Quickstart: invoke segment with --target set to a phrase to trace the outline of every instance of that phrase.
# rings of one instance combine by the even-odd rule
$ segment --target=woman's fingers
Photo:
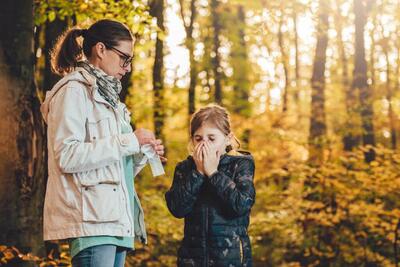
[[[149,144],[153,144],[151,143],[155,141],[155,137],[153,133],[149,130],[142,128],[140,128],[136,130],[135,129],[134,133],[138,140],[140,145]]]
[[[159,156],[163,156],[165,152],[164,150],[164,146],[162,145],[156,145],[155,150],[156,154]]]

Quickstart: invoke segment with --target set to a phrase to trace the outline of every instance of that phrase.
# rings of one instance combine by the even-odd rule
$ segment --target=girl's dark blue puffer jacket
[[[185,160],[177,164],[171,189],[165,195],[169,210],[176,218],[185,218],[184,237],[178,252],[177,266],[182,267],[203,267],[210,266],[227,267],[252,266],[251,247],[247,231],[249,223],[249,216],[251,208],[255,201],[255,190],[253,182],[255,166],[252,156],[245,151],[238,155],[230,155],[226,154],[221,157],[217,172],[210,177],[203,176],[197,171],[193,158],[190,156]]]

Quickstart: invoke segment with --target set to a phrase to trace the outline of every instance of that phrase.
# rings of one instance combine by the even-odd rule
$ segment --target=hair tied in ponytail
[[[81,32],[81,36],[84,38],[86,38],[88,31],[87,29],[82,29]]]

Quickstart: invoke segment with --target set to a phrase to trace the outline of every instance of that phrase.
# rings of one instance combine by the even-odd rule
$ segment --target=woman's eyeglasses
[[[132,60],[133,60],[133,56],[128,55],[123,52],[112,46],[106,46],[107,48],[113,51],[120,56],[121,59],[123,63],[122,63],[121,67],[124,68],[131,64]]]

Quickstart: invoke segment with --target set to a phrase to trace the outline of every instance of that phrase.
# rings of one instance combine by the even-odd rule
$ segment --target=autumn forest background
[[[241,141],[243,149],[251,151],[256,161],[256,202],[251,214],[250,232],[255,266],[399,266],[400,202],[400,37],[400,0],[176,0],[42,0],[2,0],[0,13],[0,266],[66,266],[69,262],[68,250],[65,243],[43,243],[42,238],[42,209],[46,178],[46,129],[38,109],[45,94],[59,78],[50,72],[49,52],[58,36],[66,29],[74,26],[87,27],[95,20],[103,18],[116,19],[128,24],[135,36],[133,71],[123,79],[122,99],[132,112],[132,126],[152,129],[165,142],[168,162],[165,166],[167,175],[153,178],[148,168],[136,179],[136,186],[144,207],[150,240],[148,246],[137,245],[137,250],[128,255],[127,266],[175,266],[177,247],[182,236],[183,222],[169,215],[163,196],[171,183],[175,164],[187,156],[189,117],[195,110],[210,103],[219,103],[231,112],[234,133]]]

